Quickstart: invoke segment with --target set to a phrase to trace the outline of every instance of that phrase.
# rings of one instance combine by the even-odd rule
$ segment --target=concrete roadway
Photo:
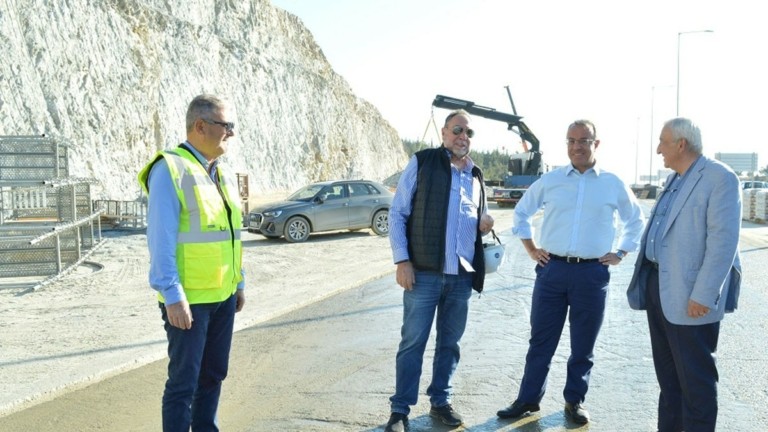
[[[225,383],[220,410],[222,431],[381,431],[389,415],[388,398],[394,389],[394,360],[399,340],[402,289],[388,276],[320,302],[236,333],[229,377]],[[533,279],[533,265],[516,239],[503,235],[508,260],[499,273],[488,276],[486,292],[471,299],[470,321],[462,345],[462,359],[454,381],[454,406],[465,417],[466,427],[454,429],[434,423],[428,415],[429,403],[424,393],[429,382],[432,345],[428,345],[419,401],[411,413],[412,430],[523,431],[655,431],[657,391],[645,314],[628,309],[624,293],[631,274],[634,255],[613,270],[606,318],[597,344],[595,362],[586,403],[593,421],[582,427],[564,419],[562,393],[568,354],[568,331],[566,327],[551,368],[548,390],[539,413],[512,421],[500,421],[494,413],[514,399],[522,374],[529,333],[528,320]],[[740,310],[727,316],[722,325],[718,359],[720,374],[720,408],[718,431],[768,431],[768,313],[768,269],[768,227],[744,223],[741,246],[744,274]],[[0,430],[7,431],[151,431],[160,428],[159,404],[166,361],[160,361],[1,419]]]

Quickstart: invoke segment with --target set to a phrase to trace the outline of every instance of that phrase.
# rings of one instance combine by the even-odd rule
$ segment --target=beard
[[[465,157],[469,154],[469,147],[468,145],[464,147],[459,147],[455,146],[449,150],[453,157],[458,158],[456,159],[461,159]]]

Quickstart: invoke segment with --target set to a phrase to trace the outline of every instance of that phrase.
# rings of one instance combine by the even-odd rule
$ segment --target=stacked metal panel
[[[0,179],[0,183],[11,183],[22,184],[64,178],[68,178],[67,147],[48,137],[42,136],[0,136]]]
[[[95,180],[69,177],[66,146],[48,137],[40,136],[0,136],[0,278],[15,278],[37,276],[48,277],[34,286],[45,284],[80,264],[102,241],[99,223],[99,211],[93,212],[91,187]]]

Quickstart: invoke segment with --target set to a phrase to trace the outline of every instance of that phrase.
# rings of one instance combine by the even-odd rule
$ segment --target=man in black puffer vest
[[[493,228],[493,218],[488,215],[482,173],[469,157],[470,141],[475,132],[469,127],[470,117],[466,111],[460,110],[449,113],[442,129],[443,144],[440,148],[422,150],[412,157],[402,175],[389,213],[390,241],[397,269],[396,274],[397,283],[404,288],[402,337],[396,359],[396,390],[391,399],[391,415],[385,431],[407,431],[410,408],[417,400],[424,353],[434,318],[437,312],[437,332],[432,381],[427,391],[431,404],[430,415],[447,425],[456,426],[463,424],[462,418],[451,406],[451,378],[458,364],[460,355],[459,343],[466,325],[471,289],[482,292],[485,273],[482,236]]]

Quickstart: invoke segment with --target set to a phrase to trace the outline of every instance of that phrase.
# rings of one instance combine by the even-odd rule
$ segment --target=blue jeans
[[[584,402],[587,391],[594,357],[593,352],[597,337],[603,321],[610,273],[608,267],[598,262],[582,264],[569,264],[562,261],[551,260],[543,267],[536,265],[537,276],[532,296],[531,315],[531,334],[524,372],[517,399],[526,403],[539,403],[545,394],[552,357],[556,351],[567,315],[570,326],[570,344],[571,352],[567,364],[567,377],[563,395],[566,402],[579,403]]]
[[[177,431],[189,432],[191,425],[193,432],[218,431],[217,411],[222,381],[226,378],[234,323],[236,299],[234,295],[221,303],[190,305],[193,321],[191,329],[185,330],[171,326],[168,322],[165,307],[161,302],[160,307],[168,341],[168,376],[162,401],[162,420],[164,432]]]
[[[459,275],[450,275],[434,272],[416,271],[416,281],[411,291],[404,290],[403,299],[403,324],[401,330],[401,340],[396,358],[396,392],[390,399],[392,412],[409,414],[411,405],[416,404],[424,354],[435,315],[437,311],[436,334],[436,344],[433,362],[432,382],[427,390],[432,406],[444,406],[450,402],[451,390],[451,378],[458,364],[460,356],[460,341],[466,326],[469,302],[472,290],[472,274],[463,272]]]

